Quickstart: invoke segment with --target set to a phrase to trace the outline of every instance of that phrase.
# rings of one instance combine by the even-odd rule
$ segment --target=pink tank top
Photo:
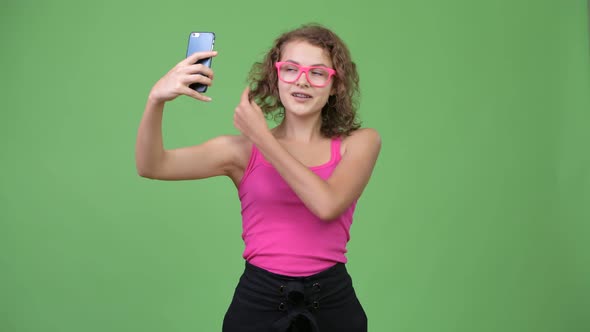
[[[271,164],[265,160],[261,152],[253,144],[250,160],[238,188],[238,192],[242,208],[243,230],[242,237],[245,243],[244,259],[254,265],[274,273],[291,276],[308,276],[322,271],[339,262],[347,263],[345,254],[356,201],[336,219],[331,221],[323,221],[317,217],[306,207]],[[325,164],[308,168],[324,180],[328,179],[341,159],[340,150],[341,138],[334,138],[331,142],[331,160]]]

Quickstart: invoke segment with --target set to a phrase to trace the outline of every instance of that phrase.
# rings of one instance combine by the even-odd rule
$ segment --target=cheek
[[[288,95],[288,89],[280,82],[278,85],[278,90],[279,98],[281,102],[282,103],[283,103],[283,99]]]
[[[332,93],[332,89],[330,88],[325,88],[325,90],[317,97],[320,97],[319,102],[320,102],[322,106],[326,104],[329,98]]]

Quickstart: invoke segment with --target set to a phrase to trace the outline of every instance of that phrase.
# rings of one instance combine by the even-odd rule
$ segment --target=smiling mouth
[[[292,93],[292,96],[298,98],[312,98],[312,96],[307,94],[301,93]]]

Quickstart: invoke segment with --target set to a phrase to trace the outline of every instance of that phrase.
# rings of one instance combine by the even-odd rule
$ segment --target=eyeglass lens
[[[311,85],[316,86],[324,86],[328,83],[330,78],[330,74],[327,70],[320,67],[315,67],[310,69],[307,73],[307,79]],[[292,83],[296,81],[299,77],[301,73],[301,68],[295,64],[283,63],[279,68],[279,75],[282,80],[288,83]]]

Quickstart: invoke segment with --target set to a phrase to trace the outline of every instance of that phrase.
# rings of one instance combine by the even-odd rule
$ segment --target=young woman
[[[200,59],[216,56],[217,52],[197,52],[179,63],[155,84],[150,93],[138,133],[136,148],[137,173],[145,177],[164,180],[195,179],[224,175],[232,179],[238,191],[242,208],[245,269],[223,322],[223,331],[367,331],[367,317],[355,294],[350,277],[346,270],[346,245],[356,203],[369,180],[380,150],[380,137],[374,129],[361,129],[356,117],[356,100],[359,89],[358,75],[348,49],[339,37],[327,28],[317,25],[307,25],[280,35],[262,62],[254,64],[250,74],[250,85],[243,92],[234,114],[234,125],[242,134],[216,137],[199,145],[164,151],[161,130],[162,116],[165,103],[185,94],[201,101],[211,101],[208,97],[188,88],[191,83],[212,84],[215,75],[211,69],[195,63]],[[269,129],[264,116],[273,114],[280,122],[275,128]]]

